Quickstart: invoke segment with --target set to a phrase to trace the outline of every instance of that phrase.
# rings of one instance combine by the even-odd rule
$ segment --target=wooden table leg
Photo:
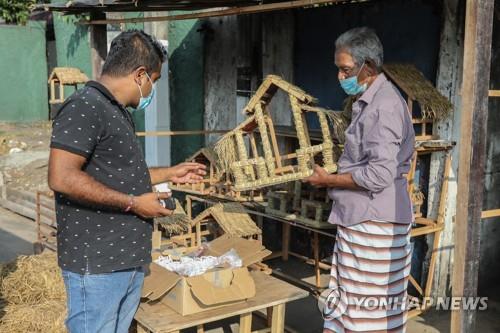
[[[267,327],[271,327],[272,325],[272,319],[273,309],[272,307],[268,307],[266,310],[267,314]]]
[[[313,233],[313,249],[315,272],[316,283],[316,287],[320,287],[320,282],[321,272],[320,268],[319,249],[319,237],[318,233],[314,232]]]
[[[287,223],[283,223],[282,226],[282,260],[286,262],[289,258],[289,251],[290,231],[291,226]]]
[[[160,232],[158,223],[155,222],[154,225],[154,229],[152,237],[152,247],[157,250],[161,249],[162,235],[161,230]]]
[[[252,313],[250,312],[251,313],[247,313],[240,315],[240,322],[239,333],[251,333],[252,331]]]
[[[257,215],[256,218],[256,223],[260,230],[261,229],[262,231],[263,227],[263,216],[259,215]],[[262,233],[261,232],[258,236],[258,239],[262,245],[263,236],[262,238]]]
[[[197,333],[204,333],[204,328],[203,324],[199,325],[197,327]]]
[[[285,323],[285,304],[278,304],[280,305],[273,306],[272,318],[271,333],[284,333]]]

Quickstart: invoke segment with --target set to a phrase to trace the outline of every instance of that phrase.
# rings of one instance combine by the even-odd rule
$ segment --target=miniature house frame
[[[65,99],[64,94],[64,86],[73,86],[76,90],[78,84],[82,84],[86,83],[89,79],[81,70],[77,68],[67,67],[55,67],[49,77],[48,82],[50,86],[50,98],[49,103],[54,104],[63,103]],[[59,93],[56,93],[58,89]]]
[[[200,150],[187,160],[205,164],[209,172],[204,181],[197,185],[185,184],[172,184],[171,188],[176,190],[221,196],[239,201],[264,199],[259,189],[306,178],[311,175],[314,163],[320,165],[329,173],[335,172],[337,168],[336,162],[338,149],[334,146],[329,125],[329,121],[334,123],[331,116],[332,111],[314,106],[316,99],[299,88],[274,75],[269,75],[254,94],[243,111],[248,117],[235,128],[222,136],[213,147],[207,147]],[[282,152],[280,148],[269,108],[271,100],[279,89],[288,95],[295,133],[298,141],[298,148]],[[312,144],[306,118],[307,113],[314,114],[318,117],[321,133],[318,144]]]
[[[313,107],[315,99],[297,87],[274,75],[269,75],[261,85],[244,109],[244,113],[249,117],[232,131],[223,136],[215,147],[218,154],[228,151],[227,146],[230,145],[236,148],[238,159],[231,161],[228,166],[234,178],[234,189],[238,191],[265,187],[305,178],[311,175],[314,163],[320,164],[329,173],[335,172],[338,166],[334,163],[333,146],[327,116],[321,109]],[[280,153],[272,120],[268,108],[270,101],[279,88],[289,95],[291,109],[299,146],[294,152],[285,154]],[[308,111],[317,114],[321,128],[323,142],[312,146],[305,115]],[[297,159],[297,165],[283,165],[286,160]],[[263,155],[262,157],[256,144],[256,136],[262,146]],[[319,154],[323,155],[320,162],[314,157]],[[245,137],[248,137],[249,145],[245,144]]]
[[[215,192],[214,185],[220,182],[221,174],[217,172],[217,157],[214,151],[210,148],[205,147],[199,150],[187,159],[187,161],[199,163],[205,165],[207,168],[207,175],[202,181],[197,184],[172,184],[170,187],[174,189],[179,189],[190,190],[204,195],[211,194]]]
[[[250,238],[260,238],[262,231],[252,219],[241,204],[237,202],[225,202],[223,203],[218,203],[206,209],[190,221],[189,225],[188,232],[171,238],[174,243],[189,248],[201,246],[203,237],[211,235],[215,239],[223,234],[235,237]]]
[[[433,125],[434,121],[442,120],[447,117],[452,110],[452,105],[447,98],[440,93],[433,85],[415,66],[408,64],[388,64],[383,66],[383,71],[392,82],[406,95],[408,107],[411,114],[417,140],[426,140],[439,139],[433,133]]]

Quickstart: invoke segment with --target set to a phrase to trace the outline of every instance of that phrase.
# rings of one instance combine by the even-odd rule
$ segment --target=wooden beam
[[[92,25],[90,29],[90,41],[91,53],[92,75],[93,79],[97,79],[101,74],[103,64],[106,58],[107,52],[107,25]],[[106,13],[100,13],[96,12],[91,14],[91,19],[106,19]]]
[[[489,90],[489,97],[500,97],[500,90]]]
[[[496,217],[500,217],[500,209],[492,209],[494,210],[490,210],[482,211],[481,215],[481,219]]]
[[[491,59],[492,27],[493,23],[494,0],[467,0],[466,7],[463,72],[462,87],[462,100],[458,178],[458,189],[455,234],[455,242],[452,287],[452,297],[477,297],[478,274],[480,250],[480,223],[484,186],[484,174],[486,155],[486,139],[488,108],[488,95]],[[451,312],[451,333],[466,333],[474,331],[477,311],[460,309]]]
[[[187,14],[174,15],[170,15],[154,17],[130,18],[126,19],[99,19],[81,20],[77,24],[88,25],[131,23],[152,22],[181,20],[201,18],[216,17],[234,15],[252,14],[279,10],[314,6],[324,4],[333,4],[341,2],[346,0],[297,0],[295,1],[290,1],[260,5],[246,6],[234,8],[218,9],[205,10]]]
[[[147,136],[172,136],[193,135],[218,134],[221,134],[229,132],[229,130],[195,130],[191,131],[154,131],[136,132],[136,135],[140,137]]]

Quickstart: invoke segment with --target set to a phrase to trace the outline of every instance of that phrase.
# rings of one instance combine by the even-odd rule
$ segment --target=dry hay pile
[[[44,333],[62,333],[67,331],[64,324],[66,306],[64,302],[60,301],[48,301],[34,305],[8,305],[0,311],[1,312],[5,312],[0,319],[0,332],[19,333],[33,333],[37,332]]]
[[[0,296],[2,304],[0,306],[0,332],[9,332],[13,333],[22,332],[66,332],[64,325],[66,302],[65,288],[57,262],[56,254],[46,251],[40,255],[28,256],[20,256],[13,262],[0,266]]]

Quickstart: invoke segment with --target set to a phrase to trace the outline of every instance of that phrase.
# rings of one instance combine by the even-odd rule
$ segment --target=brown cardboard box
[[[219,268],[208,271],[202,275],[191,277],[185,277],[169,271],[153,262],[150,266],[150,274],[145,278],[142,296],[149,302],[160,302],[169,306],[182,315],[191,314],[241,302],[255,295],[255,284],[246,266],[260,261],[271,253],[257,241],[223,236],[210,243],[203,255],[220,256],[231,249],[235,249],[242,260],[244,266],[240,268]]]

